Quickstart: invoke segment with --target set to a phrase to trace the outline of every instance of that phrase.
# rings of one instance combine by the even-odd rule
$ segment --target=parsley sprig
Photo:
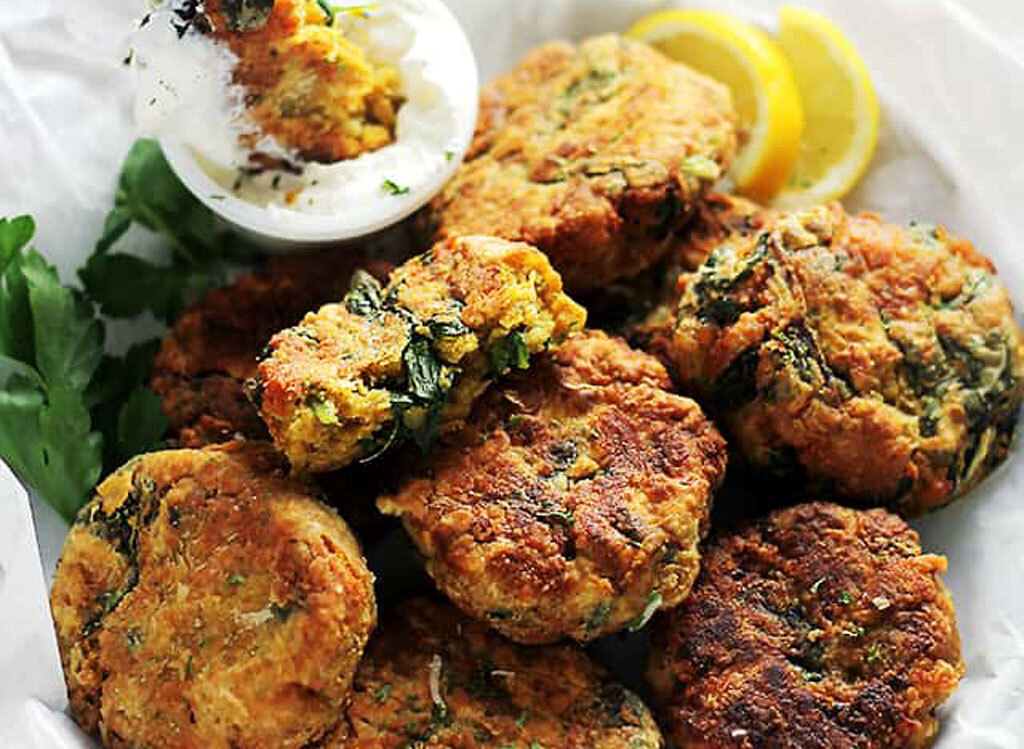
[[[99,305],[103,314],[115,318],[133,318],[147,311],[163,322],[171,323],[187,307],[213,287],[223,285],[226,280],[228,262],[238,259],[251,260],[254,252],[238,243],[226,231],[212,212],[190,193],[173,172],[157,143],[151,140],[138,140],[124,161],[115,198],[115,205],[106,220],[103,234],[97,243],[93,254],[79,274],[87,294]],[[155,262],[128,252],[114,252],[115,248],[130,244],[129,229],[134,225],[158,233],[168,240],[165,262]]]
[[[71,520],[104,470],[104,456],[116,461],[149,448],[158,441],[167,427],[155,395],[142,387],[152,355],[142,346],[119,358],[104,355],[104,327],[92,303],[80,292],[62,284],[55,268],[29,244],[35,234],[35,223],[29,216],[0,220],[0,456],[65,518]]]

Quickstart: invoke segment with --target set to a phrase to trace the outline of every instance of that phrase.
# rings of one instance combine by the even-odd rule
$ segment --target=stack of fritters
[[[782,215],[709,189],[727,169],[736,144],[735,117],[724,88],[645,47],[614,36],[541,47],[486,91],[478,133],[466,165],[417,222],[438,242],[391,272],[354,250],[280,260],[187,311],[163,346],[153,378],[179,444],[196,447],[235,438],[253,443],[145,455],[104,483],[70,535],[54,588],[53,607],[76,719],[111,746],[476,747],[660,749],[665,743],[646,707],[571,644],[654,625],[648,673],[664,730],[680,749],[860,746],[878,749],[927,746],[938,730],[936,711],[964,674],[953,604],[940,579],[946,560],[922,552],[915,533],[887,509],[849,509],[810,498],[886,507],[907,517],[936,507],[976,486],[1007,455],[1024,391],[1024,339],[991,263],[941,228],[889,226],[873,215],[847,216],[838,205]],[[286,463],[295,475],[333,470],[331,500],[344,508],[369,495],[385,515],[398,517],[438,588],[462,610],[414,599],[388,616],[355,670],[376,615],[369,574],[347,526],[300,479],[283,476]],[[709,530],[712,502],[726,475],[726,444],[711,419],[722,426],[737,470],[755,478],[731,493],[742,523]],[[629,327],[632,342],[584,327],[587,312],[562,290]],[[763,514],[770,489],[792,507]]]

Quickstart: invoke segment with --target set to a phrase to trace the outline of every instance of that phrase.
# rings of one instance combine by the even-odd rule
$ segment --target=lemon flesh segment
[[[713,11],[679,10],[658,12],[639,21],[626,34],[632,38],[647,42],[671,58],[720,81],[730,89],[741,123],[744,146],[730,171],[740,193],[765,202],[786,184],[798,155],[803,127],[803,115],[797,87],[788,62],[768,36],[728,15]]]
[[[818,204],[843,197],[852,190],[869,166],[877,144],[880,118],[878,100],[867,68],[854,46],[834,24],[817,14],[804,9],[785,7],[781,12],[778,44],[791,63],[804,107],[806,126],[799,156],[788,185],[775,199],[774,206],[783,209],[793,209]]]

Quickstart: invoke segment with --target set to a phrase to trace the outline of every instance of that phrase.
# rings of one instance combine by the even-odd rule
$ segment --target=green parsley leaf
[[[139,454],[149,452],[159,448],[162,438],[168,429],[168,423],[162,409],[160,398],[149,388],[140,386],[135,389],[124,403],[119,412],[117,428],[117,444],[118,462],[122,463]]]
[[[88,386],[102,359],[103,347],[103,330],[90,305],[75,292],[61,285],[56,270],[35,251],[26,253],[22,269],[27,283],[34,330],[35,364],[44,380],[82,391]]]
[[[0,316],[7,322],[3,330],[0,372],[0,456],[7,461],[22,480],[36,490],[69,521],[93,487],[102,469],[102,437],[94,430],[84,394],[102,360],[103,330],[90,305],[76,292],[61,285],[57,272],[35,250],[26,250],[35,223],[18,219],[2,223],[0,243],[5,261],[0,297]]]
[[[207,290],[226,281],[225,260],[230,256],[253,257],[256,253],[251,249],[237,244],[221,229],[217,217],[188,191],[173,172],[157,143],[151,140],[138,140],[128,153],[123,164],[113,209],[106,219],[103,232],[91,257],[79,274],[86,291],[106,315],[120,318],[136,316],[147,310],[165,322],[171,322],[185,306],[194,302]],[[128,254],[111,252],[133,223],[162,235],[168,240],[169,263],[160,264]]]
[[[34,224],[29,220],[0,221],[0,246],[5,265],[0,280],[0,457],[7,461],[22,480],[60,512],[70,522],[106,468],[109,472],[141,450],[153,447],[167,427],[156,395],[140,387],[148,377],[156,347],[154,343],[135,347],[122,359],[103,356],[104,328],[91,302],[78,291],[62,284],[55,268],[34,250],[26,249]]]
[[[34,236],[36,229],[34,220],[29,216],[21,216],[13,219],[0,219],[0,274],[4,271],[10,263]]]
[[[92,299],[99,304],[103,314],[116,318],[133,318],[149,310],[157,318],[169,324],[175,320],[182,310],[198,301],[209,289],[225,281],[224,268],[217,266],[206,268],[195,266],[159,266],[147,260],[126,254],[93,255],[79,272],[83,284]]]

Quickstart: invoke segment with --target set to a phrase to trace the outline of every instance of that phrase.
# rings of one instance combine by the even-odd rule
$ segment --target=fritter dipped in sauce
[[[394,141],[398,109],[403,101],[400,78],[395,68],[374,63],[361,47],[347,37],[342,22],[347,10],[313,0],[205,0],[204,9],[211,38],[227,43],[238,59],[233,79],[247,91],[246,110],[260,128],[260,135],[271,135],[284,147],[297,153],[304,161],[332,163],[387,146]],[[256,146],[259,138],[253,137],[250,146]]]

